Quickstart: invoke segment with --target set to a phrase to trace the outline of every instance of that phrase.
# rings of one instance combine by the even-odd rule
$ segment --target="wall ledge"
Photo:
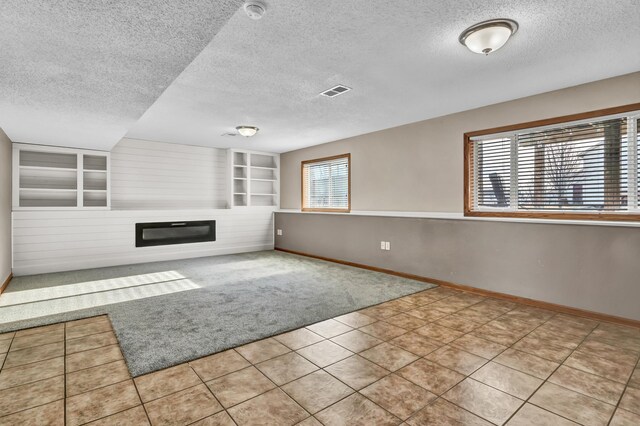
[[[640,222],[610,221],[580,220],[544,219],[532,218],[481,217],[476,217],[466,216],[462,213],[456,212],[443,212],[391,211],[359,211],[353,210],[349,213],[327,212],[304,212],[298,209],[278,209],[274,213],[324,215],[363,216],[401,218],[419,218],[449,220],[486,221],[537,224],[575,225],[586,226],[608,226],[619,227],[640,228]]]

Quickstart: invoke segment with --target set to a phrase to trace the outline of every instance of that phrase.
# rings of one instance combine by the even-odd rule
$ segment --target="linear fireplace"
[[[207,221],[188,221],[166,222],[136,223],[136,247],[141,247],[202,242],[215,241],[216,237],[216,220],[209,220]]]

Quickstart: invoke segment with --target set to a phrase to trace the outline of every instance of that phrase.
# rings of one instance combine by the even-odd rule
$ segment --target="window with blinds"
[[[302,211],[323,211],[346,212],[350,212],[350,154],[346,154],[337,156],[319,159],[304,161],[302,163]]]
[[[490,216],[525,216],[530,217],[640,220],[640,185],[638,181],[638,170],[640,166],[640,142],[639,123],[640,111],[565,122],[534,128],[520,128],[516,130],[498,133],[465,135],[466,188],[465,213],[469,215]]]

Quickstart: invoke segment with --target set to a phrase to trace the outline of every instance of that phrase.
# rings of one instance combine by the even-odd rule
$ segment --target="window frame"
[[[322,212],[345,213],[350,213],[351,209],[351,154],[347,153],[343,154],[325,157],[301,161],[301,211],[306,212]],[[348,205],[346,209],[336,208],[311,208],[305,207],[306,193],[305,188],[304,169],[305,165],[310,164],[340,159],[345,158],[347,159],[348,170],[347,189]]]
[[[636,209],[629,212],[616,212],[584,213],[576,211],[559,212],[551,211],[523,211],[519,210],[501,211],[479,211],[472,208],[473,183],[471,177],[470,165],[475,161],[472,150],[472,138],[491,135],[497,135],[512,132],[559,124],[565,124],[570,122],[593,119],[640,110],[640,103],[635,103],[622,106],[533,121],[464,133],[464,161],[463,165],[464,173],[464,216],[473,217],[514,218],[557,219],[572,220],[613,221],[640,221],[640,211]]]

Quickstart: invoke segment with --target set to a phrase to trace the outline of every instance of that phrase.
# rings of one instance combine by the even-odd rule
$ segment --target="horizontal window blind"
[[[634,113],[531,129],[525,129],[505,134],[480,136],[469,141],[467,166],[469,180],[468,209],[474,211],[519,212],[638,213],[640,190],[638,182],[638,169],[640,165],[640,134],[638,130],[638,113]]]
[[[341,210],[348,211],[350,207],[350,191],[349,187],[350,181],[349,177],[350,169],[350,157],[347,153],[347,155],[303,162],[302,169],[303,203],[302,208],[316,210]]]

